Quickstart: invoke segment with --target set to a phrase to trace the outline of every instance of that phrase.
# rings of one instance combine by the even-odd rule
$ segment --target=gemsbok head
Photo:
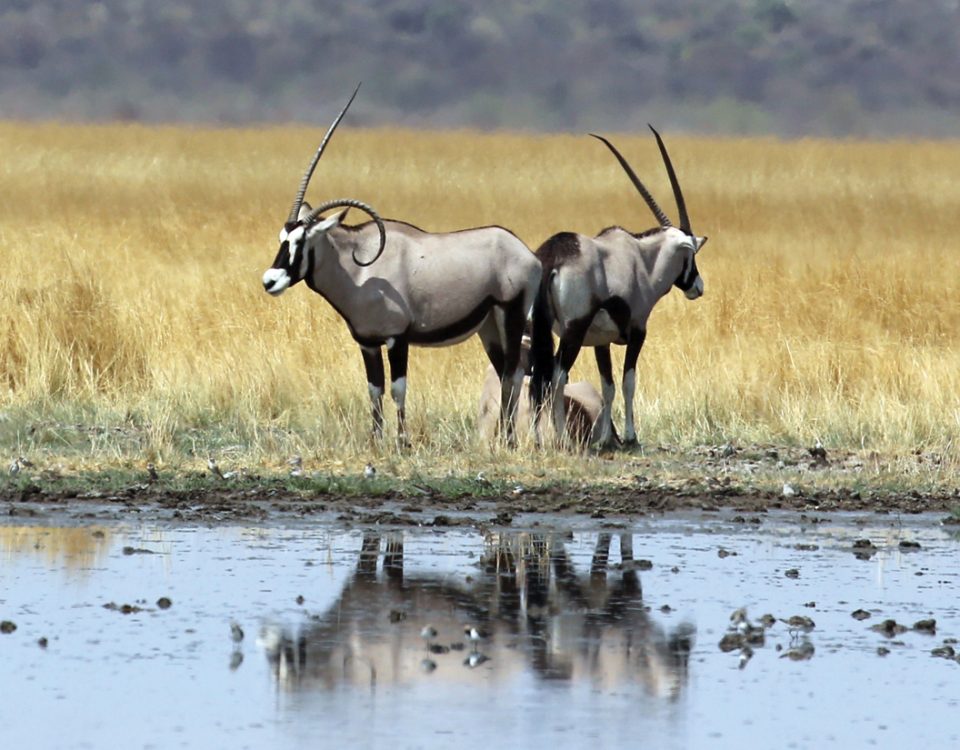
[[[477,334],[502,383],[501,426],[507,439],[513,440],[513,422],[523,374],[519,366],[521,337],[540,282],[541,263],[520,239],[504,228],[492,226],[432,234],[402,221],[382,220],[370,205],[355,199],[329,200],[312,209],[304,200],[309,182],[331,137],[356,95],[356,91],[327,131],[300,182],[291,210],[279,234],[280,247],[273,265],[263,275],[263,288],[274,297],[301,280],[327,300],[344,320],[363,354],[375,437],[382,437],[385,375],[381,348],[387,347],[391,379],[391,394],[397,406],[399,441],[406,442],[405,411],[406,377],[409,346],[449,346]],[[353,227],[343,223],[350,207],[360,208],[373,220]],[[333,208],[343,210],[322,216]]]
[[[598,442],[606,446],[616,441],[610,412],[615,393],[609,345],[626,345],[622,386],[625,406],[624,442],[636,442],[633,408],[636,363],[645,339],[648,319],[657,301],[676,286],[691,300],[701,297],[705,288],[695,258],[707,239],[693,233],[681,188],[662,138],[652,127],[679,209],[679,226],[674,226],[615,146],[603,136],[591,134],[610,149],[655,217],[659,226],[636,234],[617,226],[609,227],[594,237],[568,232],[557,234],[545,241],[536,252],[543,266],[543,276],[533,315],[533,369],[531,392],[537,412],[551,400],[556,435],[564,435],[565,414],[563,400],[553,395],[562,392],[582,345],[594,347],[602,388],[603,406],[600,418]],[[555,357],[551,331],[560,337]]]

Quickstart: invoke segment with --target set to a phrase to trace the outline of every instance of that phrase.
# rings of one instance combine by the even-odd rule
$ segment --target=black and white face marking
[[[706,241],[706,237],[688,237],[677,249],[684,254],[683,267],[674,285],[682,291],[688,299],[695,300],[704,294],[704,283],[696,264],[695,255]]]
[[[272,265],[263,275],[263,286],[268,293],[275,296],[279,295],[289,287],[303,279],[307,272],[306,231],[302,224],[288,224],[279,233],[280,248]]]
[[[276,296],[306,277],[310,264],[310,252],[309,241],[326,232],[332,227],[338,224],[346,213],[344,212],[313,223],[309,227],[299,222],[287,223],[279,234],[280,248],[272,266],[263,275],[263,286],[269,294]]]

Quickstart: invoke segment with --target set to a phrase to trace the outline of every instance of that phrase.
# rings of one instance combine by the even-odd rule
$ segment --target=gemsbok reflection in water
[[[598,688],[637,682],[652,696],[677,699],[687,679],[689,655],[694,636],[694,626],[684,623],[668,632],[653,620],[643,602],[641,582],[633,559],[631,534],[619,534],[621,564],[609,565],[611,534],[599,534],[588,571],[576,572],[562,535],[503,532],[486,536],[478,574],[467,576],[429,572],[405,573],[402,532],[364,534],[358,563],[336,602],[324,613],[308,618],[298,630],[266,625],[260,638],[280,688],[291,691],[329,689],[342,685],[406,684],[418,680],[471,681],[484,673],[485,679],[501,680],[528,670],[546,680],[587,681]]]

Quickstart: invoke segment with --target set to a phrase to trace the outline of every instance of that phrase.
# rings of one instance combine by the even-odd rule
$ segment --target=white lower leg
[[[398,424],[398,436],[402,441],[406,436],[405,422],[405,405],[406,383],[406,377],[401,377],[391,382],[391,396],[396,405]]]
[[[603,404],[599,418],[599,433],[597,439],[599,443],[607,443],[612,437],[612,406],[615,396],[615,383],[601,380]]]

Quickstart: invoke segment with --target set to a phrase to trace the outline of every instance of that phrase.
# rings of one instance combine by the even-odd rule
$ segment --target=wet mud
[[[0,492],[0,515],[43,517],[63,514],[96,517],[102,514],[104,506],[161,520],[200,520],[211,523],[244,520],[266,520],[332,514],[347,522],[409,526],[510,526],[518,516],[577,516],[614,522],[627,519],[680,511],[736,511],[743,523],[758,524],[769,510],[803,513],[868,512],[880,514],[942,513],[944,522],[960,524],[960,498],[953,492],[862,493],[843,489],[826,489],[789,497],[771,491],[730,488],[671,490],[651,490],[629,487],[593,487],[572,491],[567,488],[540,487],[517,493],[447,496],[441,493],[392,491],[374,495],[345,495],[288,488],[281,482],[252,480],[242,485],[205,487],[181,490],[152,485],[135,485],[118,491],[90,492],[64,487],[33,486]]]
[[[509,526],[520,516],[582,517],[615,523],[671,512],[735,510],[746,524],[759,523],[770,510],[803,513],[863,512],[893,514],[942,513],[944,522],[960,524],[960,476],[953,477],[940,456],[918,452],[908,457],[888,457],[850,452],[764,446],[741,448],[729,445],[684,451],[660,447],[638,455],[623,451],[599,457],[623,462],[623,474],[616,482],[536,482],[526,486],[515,482],[476,480],[418,482],[382,476],[367,482],[362,471],[339,478],[314,472],[311,481],[299,462],[290,477],[239,471],[200,473],[171,477],[149,465],[141,480],[100,490],[95,476],[70,477],[54,471],[34,469],[30,479],[0,483],[0,515],[41,516],[63,513],[96,516],[103,505],[161,520],[200,520],[212,523],[242,520],[266,520],[331,514],[345,521],[413,526]],[[340,479],[349,492],[335,489]]]

